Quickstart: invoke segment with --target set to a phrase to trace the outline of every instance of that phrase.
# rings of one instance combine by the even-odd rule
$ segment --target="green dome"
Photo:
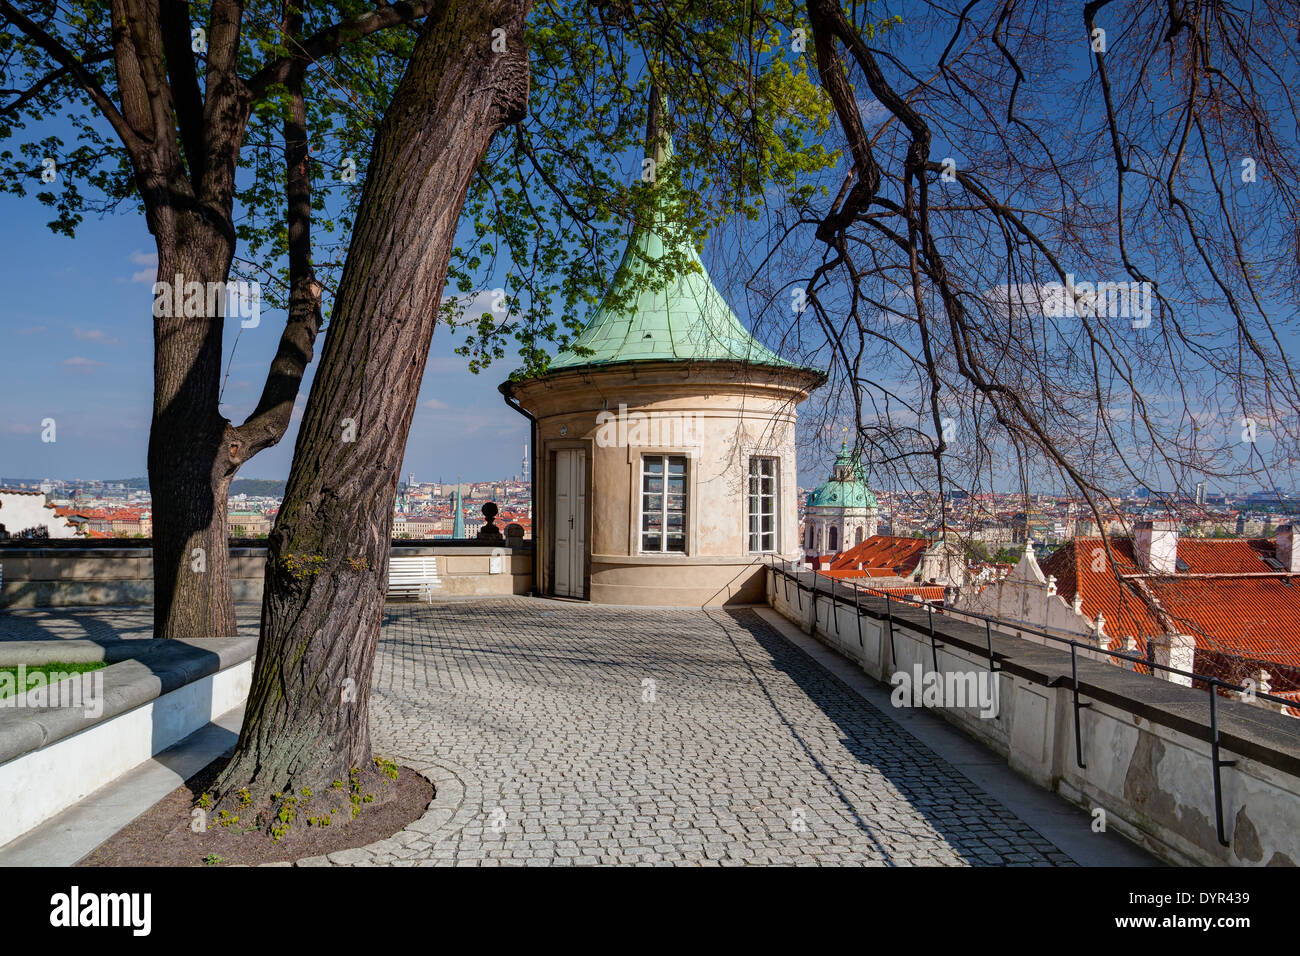
[[[831,479],[823,483],[815,490],[809,494],[807,505],[812,507],[876,508],[878,504],[874,495],[862,481],[838,481]]]
[[[877,500],[860,476],[863,470],[855,455],[849,451],[846,439],[835,462],[835,467],[831,477],[809,494],[807,501],[807,507],[858,508],[878,508]]]

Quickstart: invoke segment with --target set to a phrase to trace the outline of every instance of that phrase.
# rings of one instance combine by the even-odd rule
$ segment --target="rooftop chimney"
[[[1168,520],[1138,522],[1134,530],[1134,551],[1137,562],[1144,571],[1153,574],[1174,574],[1177,569],[1178,526],[1176,522]]]
[[[1297,548],[1293,536],[1295,527],[1290,523],[1278,526],[1276,542],[1276,557],[1286,570],[1291,573],[1300,573],[1300,548]]]

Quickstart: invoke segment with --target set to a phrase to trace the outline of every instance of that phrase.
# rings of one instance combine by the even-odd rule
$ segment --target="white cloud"
[[[156,280],[157,268],[157,252],[146,252],[142,250],[135,250],[130,254],[129,258],[132,263],[139,266],[149,267],[132,273],[131,283],[153,284]]]
[[[437,399],[431,399],[423,403],[422,402],[422,407],[433,410],[446,410],[450,408],[449,404]]]
[[[70,370],[82,372],[90,372],[93,368],[105,365],[107,363],[79,356],[64,359],[61,364]]]
[[[112,345],[119,344],[120,340],[107,334],[103,330],[95,329],[84,330],[78,327],[74,329],[74,334],[78,339]]]
[[[887,107],[874,98],[864,98],[857,101],[859,113],[864,124],[869,124],[881,122],[891,115]]]

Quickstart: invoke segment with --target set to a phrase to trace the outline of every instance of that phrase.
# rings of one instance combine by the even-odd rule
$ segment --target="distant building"
[[[804,526],[804,555],[834,555],[877,534],[879,527],[878,504],[874,495],[866,485],[859,456],[848,451],[846,438],[836,459],[830,477],[809,494],[806,504]]]
[[[458,481],[453,497],[452,509],[453,513],[452,538],[461,539],[466,537],[466,533],[464,517],[464,508],[460,485]]]
[[[1160,664],[1237,683],[1253,681],[1256,688],[1300,700],[1300,541],[1294,541],[1290,524],[1279,529],[1277,539],[1180,539],[1175,522],[1148,521],[1137,524],[1132,538],[1111,538],[1108,544],[1100,538],[1075,538],[1039,565],[1028,546],[1016,568],[998,583],[964,594],[955,607],[1000,617],[1008,623],[1001,629],[1040,642],[1032,633],[1016,631],[1017,622],[1096,644],[1101,659],[1132,666],[1103,652],[1122,651]],[[1191,679],[1158,671],[1157,677],[1190,685]]]
[[[1050,536],[1053,529],[1053,523],[1040,511],[1036,509],[1026,511],[1015,514],[1011,522],[1012,537],[1014,543],[1024,543],[1028,541],[1046,541]]]
[[[966,576],[966,561],[963,548],[953,540],[942,538],[930,539],[873,535],[829,560],[828,566],[822,567],[826,562],[819,560],[815,564],[825,576],[878,591],[885,591],[902,598],[932,602],[942,602],[952,598],[955,590],[964,584]]]
[[[44,492],[6,489],[0,489],[0,539],[19,537],[50,538],[72,538],[78,536],[79,529],[71,520],[51,503]]]

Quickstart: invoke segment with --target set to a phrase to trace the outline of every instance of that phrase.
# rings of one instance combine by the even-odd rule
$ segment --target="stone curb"
[[[21,707],[21,697],[0,701],[0,763],[4,763],[82,731],[94,725],[150,702],[185,685],[248,660],[256,653],[257,637],[159,640],[159,646],[93,673],[102,675],[103,710],[98,716],[87,716],[83,706]]]
[[[335,851],[329,854],[299,859],[292,864],[300,867],[333,866],[411,865],[402,862],[402,858],[413,856],[418,851],[414,845],[428,842],[431,835],[446,826],[459,813],[464,798],[465,786],[455,770],[448,766],[421,760],[407,760],[397,757],[393,758],[431,782],[435,788],[435,794],[422,816],[394,835],[363,847]]]

